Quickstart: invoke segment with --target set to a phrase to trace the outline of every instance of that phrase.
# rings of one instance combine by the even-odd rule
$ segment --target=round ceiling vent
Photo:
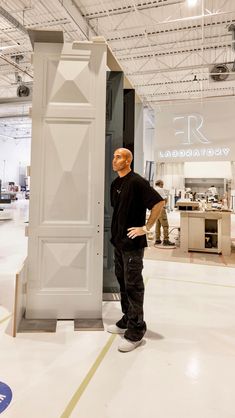
[[[224,64],[216,64],[212,69],[210,74],[211,78],[215,81],[224,81],[228,78],[229,74],[229,68]]]

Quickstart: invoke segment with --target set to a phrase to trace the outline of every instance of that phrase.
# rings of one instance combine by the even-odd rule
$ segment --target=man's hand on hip
[[[137,236],[141,236],[146,234],[146,231],[142,228],[144,227],[130,227],[132,228],[128,228],[128,231],[127,236],[132,239],[136,238]]]

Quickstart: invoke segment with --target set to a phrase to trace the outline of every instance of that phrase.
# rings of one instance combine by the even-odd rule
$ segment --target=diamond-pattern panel
[[[44,181],[44,196],[43,200],[44,204],[42,219],[44,222],[57,221],[83,222],[89,220],[89,201],[91,190],[90,174],[91,166],[90,162],[91,150],[91,124],[87,123],[73,123],[71,124],[51,122],[47,124],[45,131],[45,158]]]
[[[87,81],[90,73],[89,66],[89,61],[78,61],[75,66],[73,61],[61,60],[58,66],[56,75],[54,80],[50,98],[51,103],[55,102],[64,103],[77,103],[75,104],[84,103],[89,103],[91,99],[90,85]]]
[[[57,289],[61,288],[66,289],[70,288],[80,290],[87,290],[88,286],[88,274],[89,268],[87,268],[87,260],[88,248],[87,243],[55,242],[49,242],[41,241],[42,261],[42,284],[41,282],[42,289],[57,288]]]

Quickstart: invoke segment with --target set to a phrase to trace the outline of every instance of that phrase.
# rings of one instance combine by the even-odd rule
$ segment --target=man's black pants
[[[142,274],[144,249],[140,249],[131,251],[125,251],[115,248],[115,273],[120,286],[121,305],[124,316],[115,324],[121,328],[127,328],[123,337],[132,341],[138,341],[142,339],[146,331],[146,324],[143,318],[144,287]]]

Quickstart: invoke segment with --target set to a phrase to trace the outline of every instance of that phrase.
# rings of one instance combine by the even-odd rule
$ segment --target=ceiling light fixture
[[[18,45],[14,44],[12,45],[4,46],[0,46],[0,52],[11,48],[14,48]]]
[[[30,94],[30,88],[24,84],[20,84],[17,89],[17,97],[28,97]]]
[[[0,134],[0,138],[4,138],[2,139],[6,141],[8,139],[12,139],[14,138],[8,135],[2,134]]]
[[[198,0],[187,0],[187,4],[189,7],[193,7],[197,5],[196,4],[198,3]]]
[[[197,77],[198,76],[194,75],[194,80],[193,78],[194,83],[196,81],[198,81]]]

